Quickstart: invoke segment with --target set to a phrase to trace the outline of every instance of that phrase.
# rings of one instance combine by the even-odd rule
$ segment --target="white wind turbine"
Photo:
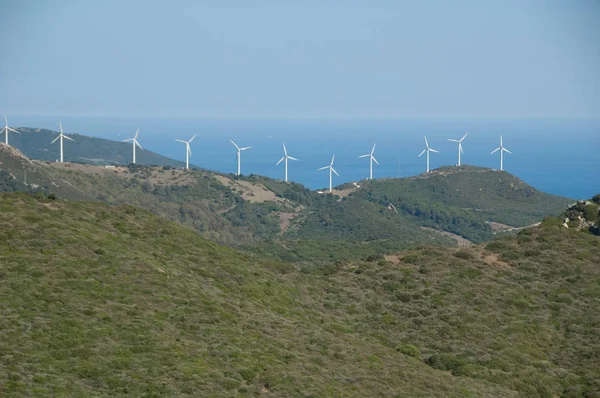
[[[378,162],[373,155],[375,148],[376,144],[374,144],[371,152],[368,154],[362,155],[358,157],[360,158],[369,157],[370,159],[370,168],[369,179],[372,179],[373,169],[373,160],[378,166],[379,164]]]
[[[231,143],[236,147],[237,151],[236,160],[237,158],[237,175],[240,175],[241,173],[241,151],[247,150],[252,148],[251,146],[249,147],[244,147],[240,148],[234,141],[230,139]]]
[[[197,134],[196,134],[188,141],[178,140],[180,139],[174,139],[177,141],[186,144],[186,170],[189,169],[189,156],[193,155],[192,154],[190,146],[190,143],[193,141]]]
[[[288,179],[288,159],[297,161],[299,160],[295,158],[290,156],[287,154],[287,150],[285,144],[283,144],[284,154],[284,155],[276,164],[276,166],[280,164],[281,162],[285,160],[285,180],[287,183]]]
[[[468,134],[467,132],[460,140],[448,139],[450,141],[458,143],[458,166],[462,165],[461,164],[461,153],[463,153],[462,145],[462,141],[465,139]]]
[[[135,164],[136,162],[136,144],[142,151],[143,149],[137,140],[137,138],[139,134],[139,126],[134,137],[129,139],[124,140],[121,142],[127,142],[132,141],[133,147],[133,162],[131,163]]]
[[[5,134],[5,144],[8,145],[8,139],[9,131],[19,134],[21,134],[20,132],[16,130],[9,127],[7,122],[7,118],[5,114],[4,116],[5,120],[5,126],[1,131],[0,129],[0,133],[1,135],[3,131]]]
[[[430,158],[429,160],[430,152],[440,153],[439,152],[439,151],[433,149],[428,146],[428,142],[426,137],[423,138],[425,138],[426,148],[417,156],[419,157],[426,153],[427,165],[427,166],[426,170],[428,174],[430,170]]]
[[[511,154],[513,153],[503,147],[502,136],[500,138],[500,146],[491,152],[490,154],[492,154],[499,150],[500,150],[500,169],[502,172],[503,168],[503,152],[507,152],[507,153]]]
[[[62,164],[63,160],[63,139],[67,139],[73,141],[75,140],[67,136],[63,133],[63,130],[61,122],[59,122],[60,130],[60,134],[50,143],[52,144],[58,140],[60,140],[60,161]]]
[[[335,173],[339,178],[339,174],[338,174],[333,167],[333,166],[335,155],[333,155],[330,165],[319,168],[318,170],[322,170],[329,169],[329,192],[332,192],[332,173]]]

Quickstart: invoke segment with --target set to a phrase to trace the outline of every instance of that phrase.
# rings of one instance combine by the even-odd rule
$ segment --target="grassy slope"
[[[23,175],[23,168],[28,168],[28,183],[34,181],[66,198],[82,200],[99,200],[112,204],[133,204],[194,228],[210,239],[231,246],[243,246],[265,255],[275,255],[290,261],[342,261],[375,256],[428,243],[452,246],[456,241],[419,226],[427,226],[456,233],[474,241],[490,240],[495,234],[485,221],[489,219],[514,225],[530,224],[549,214],[557,214],[569,200],[540,193],[510,175],[467,166],[454,174],[455,168],[441,169],[426,178],[422,177],[361,182],[361,187],[339,202],[336,196],[317,194],[298,184],[289,184],[258,176],[236,178],[203,171],[164,170],[160,168],[136,167],[117,173],[101,168],[70,164],[62,166],[37,162],[22,166],[28,160],[0,154],[5,167],[18,178]],[[263,203],[252,203],[243,197],[239,183],[263,187],[279,196]],[[296,215],[282,237],[279,213],[295,213]],[[394,203],[399,213],[388,209],[388,203]]]
[[[385,341],[377,329],[362,321],[372,311],[357,304],[356,297],[368,291],[342,295],[346,287],[336,282],[341,273],[328,279],[318,275],[296,273],[283,263],[260,261],[204,240],[193,231],[131,206],[110,207],[97,203],[52,201],[21,194],[0,194],[0,393],[4,396],[64,396],[99,395],[166,396],[187,395],[220,396],[255,395],[268,390],[275,396],[513,396],[514,390],[480,379],[453,376],[399,351]],[[357,309],[344,309],[352,303]]]
[[[462,235],[467,238],[479,242],[493,237],[492,230],[485,221],[492,221],[516,227],[523,227],[539,221],[546,216],[560,213],[573,200],[540,192],[509,173],[471,166],[443,167],[431,173],[410,178],[363,181],[360,189],[351,194],[353,197],[384,205],[393,203],[402,215],[422,224]]]
[[[101,165],[110,164],[129,164],[132,160],[132,144],[77,134],[66,133],[75,140],[73,141],[64,140],[64,161]],[[43,129],[19,128],[20,134],[12,134],[10,144],[32,159],[48,161],[54,161],[60,157],[59,143],[49,144],[58,136],[59,132]],[[178,161],[147,150],[137,150],[136,155],[136,163],[143,165],[170,165],[176,167],[185,167],[185,162]]]

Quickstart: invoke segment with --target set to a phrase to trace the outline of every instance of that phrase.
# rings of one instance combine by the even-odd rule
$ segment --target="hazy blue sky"
[[[69,115],[73,114],[193,117],[198,116],[237,117],[600,117],[600,1],[561,0],[435,1],[311,1],[168,1],[6,0],[0,1],[0,111],[10,114]]]

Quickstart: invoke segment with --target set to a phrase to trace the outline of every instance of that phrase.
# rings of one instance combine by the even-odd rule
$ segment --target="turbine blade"
[[[281,158],[276,164],[276,166],[280,164],[285,158],[285,156]]]
[[[373,156],[372,158],[374,162],[378,165],[379,165],[379,164],[375,157]]]
[[[293,158],[295,157],[287,156],[288,159],[292,160],[299,161],[299,159]]]
[[[187,148],[187,152],[188,152],[190,156],[192,156],[192,152],[190,147],[188,143]]]
[[[286,157],[287,155],[287,150],[285,144],[283,144],[284,154]]]
[[[513,153],[505,148],[502,148],[504,151],[510,153],[508,154],[512,154]]]
[[[138,127],[136,131],[135,137],[133,138],[137,139],[139,132],[140,128]]]
[[[128,139],[127,139],[120,141],[123,142],[127,142],[135,140],[132,138]]]
[[[59,121],[60,131],[62,135],[63,132],[62,123]]]
[[[134,140],[134,145],[137,145],[142,151],[143,149],[142,147],[137,140]]]
[[[250,146],[249,147],[245,147],[239,149],[241,150],[247,150],[253,148]]]
[[[440,152],[434,149],[429,148],[429,151],[437,153],[438,153]]]
[[[357,158],[362,158],[367,157],[372,155],[370,154],[364,154],[366,155],[362,155]]]
[[[495,153],[496,152],[502,148],[499,147],[497,148],[490,153],[490,155]]]
[[[331,167],[331,171],[337,175],[338,176],[340,176],[337,172],[333,167]]]
[[[457,142],[461,142],[458,140],[452,139],[448,139],[448,141]]]
[[[461,142],[467,137],[468,133],[466,133],[460,140]]]
[[[500,141],[500,146],[502,146],[502,136],[501,134]]]
[[[463,145],[459,145],[459,149],[462,155],[463,153],[464,155],[464,152],[462,146]]]
[[[68,140],[75,141],[75,140],[69,137],[70,136],[63,135],[63,138]]]
[[[239,150],[240,149],[236,143],[232,140],[230,138],[231,143]]]
[[[335,154],[334,154],[331,161],[330,166],[330,167],[333,166],[334,161],[335,157]]]
[[[418,156],[419,157],[423,155],[428,149],[427,148],[423,150]]]
[[[5,116],[4,114],[5,123],[6,127],[8,127],[7,118],[6,114]]]
[[[373,146],[372,150],[370,154],[372,155],[374,152],[376,146],[376,142]]]
[[[56,137],[51,143],[52,144],[56,142],[60,137],[60,135]]]
[[[196,134],[188,141],[186,142],[190,143],[196,138],[197,134]]]
[[[426,147],[428,147],[428,141],[425,135],[424,140],[425,138]]]
[[[12,128],[8,127],[5,128],[15,133],[21,134],[20,132]]]
[[[187,142],[179,139],[176,139],[174,140],[182,143],[186,143],[187,145]]]
[[[331,166],[325,166],[323,167],[320,168],[316,170],[319,170],[317,171],[327,169]]]

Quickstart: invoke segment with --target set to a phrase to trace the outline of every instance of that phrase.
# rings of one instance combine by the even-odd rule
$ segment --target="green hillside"
[[[74,139],[74,141],[64,140],[64,161],[98,165],[126,165],[132,162],[132,143],[126,143],[88,136],[80,134],[71,134],[65,131],[68,136]],[[55,162],[60,156],[59,143],[50,144],[58,136],[59,132],[43,129],[21,127],[17,129],[22,133],[12,135],[10,144],[31,159]],[[169,165],[175,167],[184,167],[185,163],[161,155],[151,151],[138,149],[136,153],[136,164],[145,165]]]
[[[229,246],[240,247],[265,255],[312,266],[315,262],[346,261],[376,256],[425,244],[452,245],[470,243],[460,237],[476,242],[486,241],[506,230],[539,222],[544,216],[560,213],[571,200],[542,193],[506,173],[471,167],[440,169],[430,175],[410,178],[361,181],[360,189],[351,185],[338,187],[333,194],[319,194],[300,185],[253,175],[240,177],[201,170],[182,170],[169,167],[133,165],[109,168],[73,163],[31,161],[13,149],[0,144],[0,170],[6,172],[2,190],[31,192],[39,189],[55,193],[58,197],[76,200],[96,200],[115,205],[124,204],[135,205],[193,228],[209,239]]]
[[[484,245],[461,249],[425,247],[374,260],[335,264],[310,271],[298,271],[288,264],[240,253],[202,239],[195,231],[131,206],[109,207],[99,203],[53,200],[21,194],[0,194],[0,376],[0,393],[4,396],[79,396],[92,395],[173,396],[253,396],[261,393],[284,397],[297,396],[467,396],[588,397],[600,395],[600,271],[596,260],[600,254],[600,239],[592,234],[562,227],[560,220],[550,219],[541,225]]]
[[[324,287],[316,276],[297,274],[283,263],[268,263],[210,243],[192,231],[130,206],[111,208],[97,203],[52,201],[27,195],[0,195],[0,297],[2,304],[0,328],[0,386],[3,396],[63,396],[123,394],[156,396],[195,395],[213,396],[254,395],[266,390],[277,396],[356,396],[402,394],[434,396],[458,396],[468,394],[512,395],[507,389],[487,382],[453,377],[400,352],[359,331],[347,317],[323,307]]]
[[[351,197],[360,199],[386,206],[391,203],[404,216],[422,225],[458,234],[472,241],[479,242],[490,239],[493,235],[494,228],[489,222],[504,224],[508,227],[523,227],[538,222],[546,216],[559,214],[573,200],[540,192],[509,173],[490,169],[471,166],[443,167],[435,170],[431,173],[409,178],[362,181],[361,188],[351,193]]]

